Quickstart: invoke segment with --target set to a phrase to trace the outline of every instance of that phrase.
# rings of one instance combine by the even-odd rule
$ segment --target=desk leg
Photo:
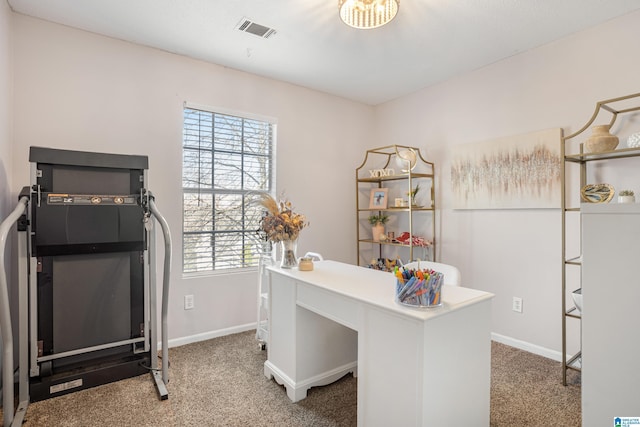
[[[422,374],[422,366],[419,362],[420,354],[420,322],[405,319],[386,311],[366,307],[360,314],[360,329],[358,335],[358,397],[357,414],[358,426],[417,426],[416,402],[421,400],[420,378]]]
[[[407,319],[386,311],[373,308],[365,308],[361,313],[358,339],[358,426],[436,426],[459,425],[489,425],[491,344],[490,339],[490,299],[434,318],[424,322]]]
[[[293,402],[297,402],[307,397],[308,388],[297,387],[296,382],[287,375],[272,363],[267,360],[264,365],[264,374],[269,379],[274,379],[279,384],[284,386],[288,397]]]
[[[297,306],[296,301],[296,281],[280,276],[275,276],[271,280],[270,317],[270,342],[267,348],[268,358],[264,366],[264,373],[267,378],[274,378],[277,383],[285,386],[289,398],[294,402],[304,399],[310,387],[327,385],[356,370],[357,366],[357,332],[307,309]]]

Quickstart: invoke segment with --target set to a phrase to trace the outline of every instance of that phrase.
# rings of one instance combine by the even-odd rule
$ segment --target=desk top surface
[[[390,272],[384,272],[334,261],[325,260],[314,262],[314,271],[300,271],[296,269],[282,269],[278,267],[269,267],[270,270],[283,275],[347,297],[410,317],[423,320],[439,316],[493,298],[493,294],[478,290],[455,286],[444,286],[442,292],[443,306],[431,308],[408,307],[395,302],[395,278]]]

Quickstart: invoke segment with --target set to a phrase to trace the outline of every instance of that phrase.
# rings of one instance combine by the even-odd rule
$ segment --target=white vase
[[[618,196],[618,203],[635,203],[635,196],[631,196],[626,195],[622,196]]]
[[[619,138],[609,132],[610,128],[609,125],[599,125],[591,127],[592,133],[585,143],[585,149],[587,153],[595,153],[614,150],[617,146],[619,142]]]
[[[297,239],[291,240],[281,240],[282,257],[281,264],[280,263],[281,268],[288,269],[294,268],[298,266],[298,262],[296,254],[297,248]]]
[[[381,223],[377,223],[376,225],[372,226],[372,238],[374,242],[379,242],[380,240],[380,236],[385,234],[385,229],[383,224]]]
[[[636,148],[640,147],[640,132],[638,132],[629,136],[629,137],[627,141],[627,146],[630,148]]]

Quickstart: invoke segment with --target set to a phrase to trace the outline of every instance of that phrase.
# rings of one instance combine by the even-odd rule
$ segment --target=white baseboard
[[[562,361],[562,356],[561,352],[553,350],[513,338],[495,333],[491,333],[492,340],[513,347],[535,354],[560,362]]]
[[[172,339],[168,341],[169,348],[181,346],[193,343],[207,340],[219,337],[233,334],[243,332],[254,329],[256,329],[257,323],[248,323],[250,324],[241,325],[232,327],[198,334],[189,336]],[[161,349],[161,343],[158,343],[158,349]]]

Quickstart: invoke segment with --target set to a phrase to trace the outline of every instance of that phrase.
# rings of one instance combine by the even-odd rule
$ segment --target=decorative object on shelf
[[[619,143],[619,139],[617,136],[610,134],[610,125],[599,125],[591,127],[591,136],[587,138],[584,145],[586,153],[597,153],[615,150]]]
[[[613,185],[602,183],[604,184],[588,184],[582,187],[581,192],[581,197],[583,201],[591,203],[607,203],[611,201],[615,192]]]
[[[402,266],[402,262],[399,258],[395,259],[379,258],[377,259],[372,259],[367,266],[368,268],[377,270],[386,271],[390,272],[395,270],[396,267]]]
[[[281,268],[293,268],[297,266],[297,260],[296,253],[298,236],[301,230],[305,227],[309,225],[304,215],[294,212],[290,201],[286,200],[278,202],[269,194],[263,193],[258,196],[257,202],[267,210],[261,219],[259,233],[263,235],[265,239],[271,242],[281,242],[282,252]]]
[[[501,209],[558,208],[561,204],[561,170],[563,160],[561,150],[562,128],[553,128],[514,136],[504,137],[483,142],[456,145],[452,148],[451,179],[454,209]]]
[[[629,136],[627,140],[627,146],[630,148],[636,148],[640,147],[640,131]]]
[[[635,198],[634,191],[630,190],[620,190],[618,194],[618,203],[635,203]]]
[[[407,149],[399,150],[396,157],[396,163],[400,166],[402,173],[407,173],[415,168],[417,164],[417,157],[416,153],[413,149],[409,148]]]
[[[409,196],[411,201],[411,205],[417,207],[416,200],[416,196],[420,190],[420,186],[418,183],[412,190],[407,193],[407,196]]]
[[[372,188],[370,195],[370,200],[369,209],[386,209],[388,200],[388,188]]]
[[[427,247],[431,246],[432,242],[423,238],[419,236],[411,236],[409,232],[404,232],[395,239],[400,243],[408,245],[412,242],[412,246]]]
[[[375,243],[381,241],[381,237],[384,236],[386,241],[385,229],[384,226],[389,219],[390,218],[386,215],[382,213],[380,214],[376,214],[369,216],[368,220],[372,227],[372,239]]]
[[[339,12],[340,17],[343,22],[351,27],[358,29],[373,29],[384,25],[391,21],[396,15],[399,9],[399,0],[338,0]]]
[[[377,169],[369,170],[370,176],[370,178],[374,178],[387,177],[395,176],[395,170],[390,168],[386,168],[388,169]]]

